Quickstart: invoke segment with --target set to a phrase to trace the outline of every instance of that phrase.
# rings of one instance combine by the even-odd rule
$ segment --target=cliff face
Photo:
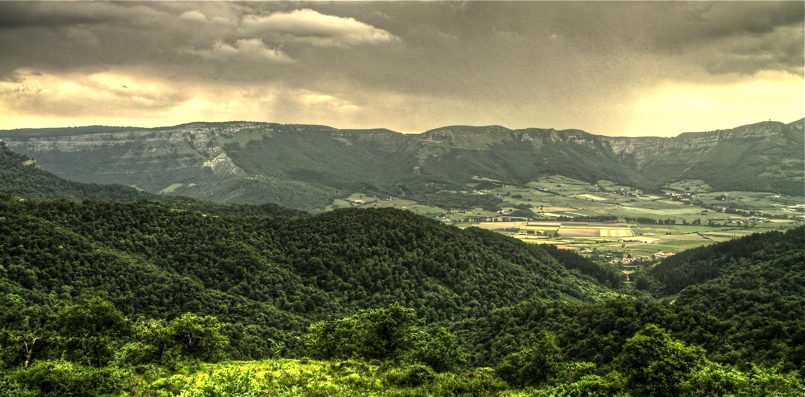
[[[560,174],[593,182],[603,178],[650,189],[676,179],[703,179],[721,189],[790,190],[803,181],[803,120],[794,123],[764,122],[726,130],[683,134],[671,138],[649,137],[612,137],[593,135],[580,130],[528,129],[513,130],[498,126],[474,127],[453,125],[409,136],[388,130],[340,130],[324,126],[242,122],[220,123],[195,123],[156,129],[100,127],[14,131],[0,131],[0,138],[16,151],[37,159],[43,168],[65,178],[86,182],[131,184],[151,192],[171,191],[204,199],[264,203],[266,194],[284,205],[294,204],[277,200],[277,193],[290,197],[302,194],[329,197],[338,189],[349,191],[373,190],[395,195],[403,188],[458,190],[474,176],[483,176],[513,183],[524,183],[542,175]]]
[[[769,142],[781,136],[781,132],[785,125],[778,122],[764,122],[756,124],[743,126],[729,130],[693,133],[683,133],[678,136],[669,138],[647,137],[600,137],[616,155],[625,160],[630,158],[634,165],[639,169],[656,156],[672,153],[678,156],[682,156],[681,160],[690,161],[707,153],[720,144],[728,144],[735,143],[730,141],[750,141],[754,142],[763,141]]]

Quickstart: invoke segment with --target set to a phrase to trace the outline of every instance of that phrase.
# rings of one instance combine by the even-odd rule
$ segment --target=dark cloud
[[[598,123],[615,127],[629,118],[629,106],[661,83],[711,85],[771,71],[803,77],[803,26],[805,2],[274,2],[143,2],[0,3],[0,80],[9,84],[53,84],[82,75],[94,78],[76,83],[87,93],[95,89],[120,103],[107,108],[116,112],[124,108],[165,111],[191,103],[193,98],[217,97],[234,104],[245,98],[261,98],[260,111],[274,116],[294,114],[293,122],[314,114],[357,125],[389,121],[387,127],[410,130],[438,127],[451,121],[526,126],[584,127]],[[20,99],[14,109],[30,112],[47,107],[47,99],[60,108],[67,106],[52,87],[41,86],[43,96]],[[142,78],[154,84],[139,94],[117,88]],[[156,93],[160,88],[171,92],[163,102]],[[116,80],[107,86],[103,78]]]
[[[4,2],[1,7],[3,11],[0,15],[0,29],[16,29],[35,26],[52,28],[56,27],[89,24],[133,24],[142,25],[158,22],[164,15],[153,8],[143,5],[120,3],[96,2],[81,3],[80,5],[61,2],[40,3],[36,2]]]

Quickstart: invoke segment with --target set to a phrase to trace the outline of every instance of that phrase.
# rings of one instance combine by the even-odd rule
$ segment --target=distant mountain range
[[[245,122],[195,123],[163,128],[99,127],[10,130],[0,131],[0,139],[16,152],[35,158],[39,166],[61,177],[80,182],[130,185],[151,193],[175,194],[223,203],[257,204],[270,202],[315,212],[323,210],[332,200],[355,192],[411,198],[427,203],[427,196],[439,192],[468,190],[467,184],[483,178],[507,184],[521,185],[546,175],[562,175],[592,183],[607,180],[653,192],[667,183],[684,179],[701,179],[715,190],[771,191],[791,195],[802,195],[805,157],[803,119],[792,123],[764,122],[725,130],[682,134],[673,138],[645,137],[611,137],[590,134],[580,130],[526,129],[513,130],[498,126],[477,127],[461,126],[444,127],[419,134],[403,134],[384,129],[364,130],[344,130],[323,126]]]

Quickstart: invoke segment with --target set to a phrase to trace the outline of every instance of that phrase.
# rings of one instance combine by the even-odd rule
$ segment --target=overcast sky
[[[382,128],[416,133],[448,125],[500,125],[510,128],[578,128],[596,134],[673,136],[682,132],[721,129],[767,120],[790,122],[805,117],[803,70],[805,2],[348,2],[276,3],[166,2],[124,3],[28,2],[0,3],[0,129],[91,125],[163,126],[195,121],[223,121],[240,120],[327,125],[339,128]]]

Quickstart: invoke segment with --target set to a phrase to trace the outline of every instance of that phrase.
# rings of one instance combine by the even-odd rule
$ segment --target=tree
[[[111,303],[104,300],[106,293],[97,291],[87,290],[74,299],[75,304],[63,304],[57,318],[60,325],[60,334],[65,340],[65,345],[68,350],[67,356],[80,361],[85,361],[89,367],[95,365],[102,367],[111,360],[117,347],[122,344],[123,338],[129,335],[132,331],[130,322]]]
[[[616,361],[616,367],[626,376],[625,387],[635,395],[651,397],[671,397],[681,395],[683,391],[682,386],[685,380],[705,363],[704,349],[694,346],[687,346],[682,342],[671,338],[667,331],[652,324],[648,324],[624,344],[622,352]]]
[[[165,320],[145,319],[141,316],[134,324],[134,341],[125,345],[119,353],[119,360],[126,364],[137,365],[153,363],[164,364],[166,359],[167,353],[174,343],[171,336],[168,331],[167,323]]]
[[[305,343],[309,354],[314,357],[323,359],[338,358],[347,358],[356,352],[355,340],[356,326],[356,319],[352,317],[338,320],[326,321],[313,324],[309,327],[307,337]]]
[[[454,335],[448,332],[444,327],[440,327],[435,335],[426,337],[427,342],[421,343],[419,347],[413,353],[411,358],[415,361],[420,362],[429,366],[435,371],[440,372],[454,371],[466,365],[467,361],[465,353],[458,344]]]
[[[538,386],[548,382],[550,378],[556,374],[558,370],[558,366],[561,361],[560,350],[556,343],[555,336],[551,334],[547,334],[544,338],[527,349],[521,352],[509,354],[501,360],[496,369],[496,374],[511,384],[517,385],[521,388],[528,386]]]
[[[401,359],[412,346],[416,335],[414,326],[417,322],[417,317],[414,309],[403,308],[399,303],[394,303],[383,309],[360,310],[356,315],[345,319],[326,321],[311,325],[308,331],[307,346],[310,353],[316,357],[327,358],[356,356],[371,359]]]
[[[0,366],[12,366],[19,365],[21,357],[27,352],[27,345],[25,350],[22,350],[24,342],[28,340],[27,335],[29,326],[27,317],[25,311],[25,300],[14,294],[7,294],[0,301]]]
[[[204,361],[215,361],[221,358],[224,348],[228,343],[228,337],[221,335],[221,325],[215,317],[209,316],[200,317],[191,313],[187,313],[182,316],[171,321],[167,329],[167,333],[174,343],[180,354],[186,358],[194,359]]]
[[[413,326],[418,319],[414,310],[402,307],[399,303],[394,303],[384,309],[362,310],[356,315],[357,319],[358,352],[361,356],[372,359],[400,359],[404,352],[410,348],[414,331]]]

